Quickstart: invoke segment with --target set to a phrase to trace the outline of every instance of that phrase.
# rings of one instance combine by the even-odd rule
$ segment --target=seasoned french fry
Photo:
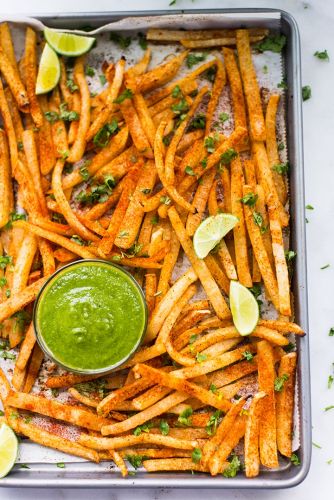
[[[26,423],[23,418],[18,418],[13,422],[11,423],[14,429],[18,432],[28,437],[32,441],[47,447],[53,448],[71,455],[77,456],[99,463],[99,456],[97,452],[87,448],[75,442],[51,433],[32,423]]]
[[[10,28],[7,22],[4,22],[0,24],[0,44],[2,49],[6,55],[14,69],[18,76],[19,74],[15,53]]]
[[[258,475],[260,466],[259,447],[259,431],[261,415],[261,400],[267,395],[263,392],[255,394],[248,412],[244,442],[245,442],[245,471],[247,477],[254,477]]]
[[[226,275],[224,271],[220,266],[214,255],[209,254],[205,259],[204,261],[210,272],[212,276],[220,288],[228,295],[229,293],[229,288],[230,282]]]
[[[277,447],[280,453],[285,456],[291,457],[292,451],[292,442],[293,420],[294,405],[295,383],[297,354],[294,352],[282,356],[279,366],[278,373],[278,377],[284,380],[284,384],[281,390],[276,393],[276,414],[277,436]]]
[[[192,441],[179,439],[168,436],[150,434],[146,433],[142,433],[140,436],[132,435],[127,435],[123,437],[106,438],[102,437],[95,437],[84,434],[81,434],[79,438],[79,443],[90,448],[99,450],[110,449],[117,449],[140,444],[153,444],[167,446],[173,448],[190,450],[197,446],[197,441]],[[124,424],[121,422],[114,425]]]
[[[36,380],[44,358],[44,353],[36,343],[33,350],[27,371],[27,375],[22,390],[23,393],[27,393],[30,392]]]
[[[234,236],[234,243],[238,277],[240,283],[247,287],[252,287],[252,280],[250,271],[248,251],[246,235],[246,230],[242,205],[241,200],[243,196],[243,190],[244,180],[240,158],[237,158],[231,162],[231,204],[232,214],[236,216],[239,220],[233,230]]]
[[[39,128],[43,125],[43,117],[35,91],[36,90],[37,68],[37,56],[36,52],[37,42],[37,36],[33,28],[27,27],[25,41],[25,50],[23,62],[23,66],[24,78],[26,86],[29,103],[30,113],[33,119],[35,126]]]
[[[131,398],[137,394],[145,390],[150,387],[154,384],[154,380],[144,377],[138,380],[137,380],[130,384],[128,384],[121,388],[111,393],[107,396],[98,404],[97,409],[97,413],[103,416],[107,416],[110,412],[119,403]]]
[[[196,209],[196,213],[190,213],[187,218],[186,229],[188,235],[193,236],[203,217],[206,207],[208,201],[209,195],[214,178],[215,172],[212,170],[203,176],[201,185],[199,184],[196,191],[192,202],[192,206]]]
[[[115,66],[115,73],[113,81],[108,90],[108,93],[105,101],[105,105],[89,128],[89,129],[86,135],[86,141],[90,141],[107,122],[115,107],[114,101],[115,101],[119,93],[123,80],[124,71],[125,65],[125,59],[120,59]]]
[[[261,463],[267,467],[273,468],[278,466],[276,435],[276,420],[275,397],[274,391],[275,373],[273,350],[270,344],[265,340],[257,343],[257,347],[258,357],[257,355],[259,390],[264,392],[267,396],[262,400],[261,405],[260,434],[259,437],[260,457]]]
[[[227,29],[213,30],[209,29],[201,30],[174,30],[155,28],[149,28],[146,35],[147,40],[160,41],[169,41],[169,42],[185,40],[210,40],[214,38],[235,38],[237,32],[233,29]],[[255,28],[251,28],[247,30],[250,37],[263,37],[268,34],[268,30]]]
[[[279,299],[279,310],[282,315],[287,316],[291,315],[290,293],[289,280],[289,275],[285,255],[283,238],[281,226],[279,220],[279,214],[274,204],[272,195],[268,195],[268,207],[270,230],[271,234],[273,251],[275,262]]]
[[[225,437],[217,450],[209,460],[209,465],[210,471],[213,476],[217,475],[220,471],[224,463],[228,457],[235,447],[243,437],[245,433],[246,421],[245,417],[242,415],[240,415],[235,419],[233,427],[228,435],[225,435]]]
[[[2,402],[3,403],[4,403],[11,389],[10,386],[10,384],[6,376],[1,368],[0,369],[0,398]]]
[[[260,93],[255,70],[253,65],[250,46],[249,35],[247,30],[237,30],[236,33],[237,48],[240,70],[243,82],[248,111],[250,126],[250,132],[253,140],[258,141],[264,141],[266,137],[266,133],[261,101]]]
[[[1,201],[0,212],[0,227],[2,227],[7,223],[9,219],[10,213],[12,209],[13,192],[11,182],[11,174],[10,161],[6,136],[4,131],[0,129],[0,166],[1,164],[0,173],[0,197]]]
[[[252,211],[250,207],[244,204],[244,211],[246,224],[248,232],[253,249],[253,251],[260,269],[264,283],[273,303],[277,310],[279,310],[279,306],[278,289],[276,277],[275,277],[270,264],[269,258],[264,245],[259,227],[255,223]],[[243,189],[243,197],[252,192],[250,186],[246,185]]]
[[[20,310],[35,299],[40,289],[47,279],[44,277],[35,282],[27,287],[22,291],[15,295],[7,299],[7,300],[0,304],[0,323],[7,319],[15,313]]]
[[[174,77],[181,66],[189,51],[184,51],[166,63],[159,66],[141,75],[136,78],[136,85],[142,93],[149,91],[161,86],[169,81]]]
[[[73,144],[67,159],[68,163],[74,163],[80,160],[84,154],[86,142],[86,137],[90,124],[90,94],[84,71],[84,58],[82,56],[76,59],[74,67],[74,78],[79,88],[81,100],[80,118],[76,138]]]
[[[182,222],[175,208],[173,206],[168,212],[168,216],[184,250],[192,265],[201,282],[203,287],[207,294],[218,317],[222,319],[230,317],[230,311],[218,287],[205,263],[196,256],[191,242],[186,232]]]
[[[0,70],[10,88],[20,110],[24,112],[27,112],[29,105],[29,100],[27,92],[21,80],[18,72],[16,68],[12,64],[10,60],[5,52],[1,46],[0,48]]]
[[[276,168],[280,163],[276,135],[276,118],[280,95],[278,94],[274,94],[270,96],[267,107],[265,119],[266,129],[266,146],[269,164],[272,170],[273,179],[274,181],[279,199],[283,206],[284,206],[287,200],[287,189],[283,175],[277,172]]]

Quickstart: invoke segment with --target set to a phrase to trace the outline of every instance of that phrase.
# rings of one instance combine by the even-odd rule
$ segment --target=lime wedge
[[[209,253],[230,230],[233,229],[238,222],[238,218],[231,214],[227,213],[222,213],[207,218],[201,223],[194,234],[193,245],[197,256],[202,259],[206,257]]]
[[[11,428],[6,424],[4,422],[0,428],[0,478],[5,477],[10,471],[14,465],[17,457],[18,449],[18,440],[15,434]]]
[[[248,289],[238,282],[232,280],[230,283],[230,306],[235,327],[242,336],[246,336],[252,333],[258,323],[259,317],[259,309],[258,304],[254,296]]]
[[[82,55],[90,50],[96,38],[76,35],[69,33],[60,32],[49,28],[44,29],[44,35],[46,40],[53,49],[59,54],[66,56],[74,57]]]
[[[55,51],[46,43],[42,53],[42,54],[39,66],[36,84],[36,95],[44,94],[52,90],[58,83],[60,76],[60,65],[58,57]]]

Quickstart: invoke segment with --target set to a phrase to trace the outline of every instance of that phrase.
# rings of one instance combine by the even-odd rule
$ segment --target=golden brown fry
[[[143,93],[152,90],[163,85],[169,81],[174,77],[181,66],[189,51],[184,51],[166,63],[158,66],[144,74],[137,77],[136,80],[136,85],[139,91]]]
[[[19,74],[15,53],[10,28],[7,22],[0,23],[0,44],[3,51],[6,55],[12,66],[17,74],[18,76]]]
[[[64,152],[69,151],[67,132],[65,124],[63,120],[62,121],[60,117],[56,120],[51,122],[52,139],[53,139],[55,158],[61,158],[64,154]],[[59,91],[57,87],[53,91],[50,99],[49,100],[49,108],[51,113],[55,113],[59,116],[59,109],[61,104]]]
[[[266,133],[260,93],[255,70],[253,65],[248,32],[248,30],[236,30],[237,49],[240,69],[247,103],[250,126],[250,132],[253,140],[258,141],[264,141],[266,137]]]
[[[11,389],[10,386],[10,384],[6,376],[1,368],[0,369],[0,398],[2,402],[3,403],[4,403]]]
[[[46,281],[46,277],[44,277],[35,282],[27,287],[16,295],[11,297],[0,304],[0,322],[2,322],[20,310],[28,304],[34,301],[40,289]]]
[[[200,89],[184,119],[178,127],[174,134],[166,153],[165,162],[165,175],[167,184],[174,184],[175,177],[174,168],[174,161],[177,147],[185,131],[196,111],[204,96],[208,92],[208,88],[209,87],[205,86]]]
[[[155,306],[155,302],[157,287],[157,278],[156,274],[152,273],[148,273],[146,274],[145,275],[145,297],[149,313],[150,316],[153,311]]]
[[[27,393],[30,392],[36,380],[44,358],[44,353],[37,344],[34,347],[29,364],[27,371],[27,375],[22,390],[23,393]]]
[[[166,471],[192,471],[207,472],[209,471],[199,463],[195,463],[191,458],[165,458],[163,459],[154,459],[144,460],[143,463],[144,468],[149,472]],[[220,472],[223,472],[228,465],[228,462],[225,462],[222,466]]]
[[[26,162],[30,172],[32,178],[34,183],[36,192],[40,206],[40,211],[43,217],[48,217],[48,211],[44,194],[41,179],[41,175],[40,168],[38,160],[37,151],[34,136],[34,132],[31,130],[25,130],[23,133],[23,145],[26,158]]]
[[[285,255],[283,238],[281,226],[279,220],[279,214],[277,208],[275,207],[272,195],[268,195],[268,206],[269,220],[272,243],[273,253],[275,261],[276,273],[278,286],[279,302],[279,310],[282,315],[287,316],[291,315],[290,293],[289,276]]]
[[[213,476],[217,475],[220,471],[223,465],[226,461],[228,457],[235,447],[243,437],[245,433],[246,419],[244,415],[239,415],[235,420],[233,426],[230,433],[225,435],[222,442],[217,450],[212,456],[209,461],[209,465],[210,471]]]
[[[250,207],[244,204],[244,210],[246,225],[255,256],[261,272],[265,286],[276,309],[279,310],[279,304],[277,280],[272,270],[268,256],[262,238],[259,226],[257,226],[254,220],[253,213]],[[246,185],[243,189],[243,197],[251,192],[251,187]]]
[[[235,55],[233,49],[223,48],[224,62],[230,86],[233,110],[233,113],[235,128],[240,127],[247,129],[247,123],[245,101],[242,85],[241,78]],[[244,142],[245,145],[248,141],[247,135]]]
[[[247,477],[256,477],[259,473],[260,464],[259,449],[259,432],[261,416],[261,400],[267,395],[263,392],[259,392],[253,397],[251,405],[248,411],[248,416],[246,424],[246,428],[244,441],[245,453],[245,472]]]
[[[197,257],[194,251],[192,243],[187,235],[183,224],[175,208],[173,207],[168,210],[168,215],[175,231],[185,252],[201,282],[203,287],[207,294],[218,317],[222,319],[230,317],[230,311],[217,285],[205,263]]]
[[[12,210],[12,205],[13,193],[11,181],[11,174],[10,161],[7,141],[5,133],[3,130],[0,130],[0,197],[1,201],[0,210],[0,229],[8,222],[10,214]]]
[[[211,95],[206,114],[206,120],[205,135],[208,135],[210,132],[214,113],[218,105],[219,99],[222,91],[226,83],[226,75],[225,68],[221,60],[217,58],[217,70],[213,86],[212,87]]]
[[[258,374],[259,390],[266,393],[267,397],[262,400],[261,405],[261,411],[263,416],[260,421],[260,457],[261,463],[267,467],[273,468],[278,466],[276,435],[276,413],[274,388],[275,376],[276,378],[273,350],[270,344],[265,340],[257,343],[257,354]]]
[[[214,255],[209,254],[204,260],[205,263],[217,284],[228,296],[229,292],[230,282],[225,273],[223,269],[222,269]]]
[[[79,88],[81,100],[80,118],[76,138],[73,144],[67,159],[68,163],[74,163],[80,160],[84,155],[86,143],[86,137],[90,124],[90,91],[85,77],[84,64],[84,57],[82,56],[76,59],[74,67],[74,79]]]
[[[24,112],[27,112],[29,105],[29,100],[27,92],[20,78],[19,74],[17,70],[12,64],[10,60],[5,52],[1,46],[0,49],[0,70],[6,81],[15,99],[20,110]]]
[[[147,189],[152,190],[156,180],[156,173],[153,161],[147,161],[141,169],[136,188],[132,196],[121,224],[117,235],[115,239],[115,245],[123,249],[129,249],[134,244],[144,216],[144,212],[142,208],[142,202],[146,197],[145,190]]]
[[[65,161],[61,159],[58,159],[52,175],[52,185],[53,193],[56,199],[56,201],[61,212],[72,229],[80,236],[86,240],[91,241],[99,241],[99,238],[92,232],[87,229],[79,220],[73,211],[70,205],[65,196],[62,185],[62,174],[65,163]]]
[[[223,46],[231,46],[236,45],[236,38],[230,37],[213,38],[202,40],[197,40],[181,39],[180,41],[182,45],[186,48],[190,49],[203,48],[207,48]],[[261,35],[259,36],[250,36],[249,39],[252,43],[262,40],[265,37]]]
[[[27,94],[29,99],[29,110],[35,125],[38,128],[43,125],[43,117],[35,91],[36,91],[37,67],[37,56],[36,52],[37,48],[37,36],[33,28],[27,27],[25,41],[25,50],[23,62],[23,66],[24,78],[27,90]]]
[[[274,94],[270,96],[267,107],[265,119],[266,129],[266,146],[269,164],[272,170],[273,179],[274,181],[279,199],[283,206],[284,206],[287,200],[287,190],[284,177],[274,168],[281,163],[279,156],[276,135],[276,119],[278,106],[280,98],[280,94]]]
[[[95,437],[84,434],[81,434],[79,438],[79,443],[93,449],[101,450],[108,449],[117,449],[140,444],[153,444],[167,446],[173,448],[190,450],[197,446],[197,441],[184,440],[167,436],[144,433],[138,435],[128,435],[120,437],[107,438],[101,437]],[[117,425],[123,424],[123,422],[119,422]]]
[[[13,225],[34,233],[36,235],[46,239],[65,248],[70,251],[84,258],[94,258],[94,254],[92,253],[84,247],[75,243],[68,239],[62,236],[29,223],[24,221],[16,221]]]
[[[213,30],[209,29],[201,30],[175,30],[156,28],[149,28],[146,35],[147,40],[162,41],[169,41],[169,42],[185,40],[210,40],[214,38],[235,38],[237,32],[233,29],[225,29]],[[247,30],[250,37],[266,36],[269,30],[256,28],[251,28]]]
[[[284,384],[282,389],[276,393],[276,414],[277,436],[277,447],[280,453],[285,456],[291,457],[292,451],[293,414],[294,410],[295,381],[296,371],[297,353],[293,352],[282,356],[279,366],[278,373],[278,377],[284,380]]]
[[[219,259],[224,268],[225,273],[229,280],[235,280],[237,279],[237,275],[233,260],[224,239],[220,242],[218,249],[217,254],[218,261]]]
[[[125,59],[120,59],[115,66],[115,72],[113,81],[108,90],[108,93],[105,101],[105,105],[99,113],[94,121],[90,126],[88,131],[86,135],[86,142],[90,141],[95,135],[108,121],[111,115],[115,108],[115,101],[119,93],[123,80],[124,71],[125,67]]]
[[[31,354],[36,342],[36,338],[33,323],[31,323],[27,331],[24,339],[21,346],[19,354],[16,361],[16,367],[20,370],[24,370],[26,367],[30,358]]]
[[[100,430],[102,425],[107,423],[109,421],[89,411],[77,406],[77,407],[63,403],[33,394],[29,394],[17,392],[10,392],[6,400],[6,404],[19,409],[27,410],[54,418],[96,431]]]
[[[46,118],[47,115],[45,115],[49,109],[47,100],[46,95],[42,95],[38,97],[38,102],[42,113],[43,119],[43,123],[37,132],[38,143],[39,149],[39,155],[40,169],[43,175],[50,173],[54,166],[56,158],[53,142],[52,132],[51,128],[51,124]],[[62,157],[67,153],[62,150]]]
[[[12,119],[7,102],[3,88],[2,82],[0,79],[0,111],[2,118],[7,137],[9,147],[10,157],[11,170],[14,177],[16,176],[16,171],[18,167],[18,149],[16,137]]]
[[[241,162],[238,157],[231,162],[231,202],[232,214],[238,218],[239,220],[233,230],[235,254],[237,267],[238,278],[241,284],[242,284],[246,287],[252,287],[252,280],[250,270],[246,232],[243,209],[241,201],[243,194],[244,179],[243,175]]]
[[[114,409],[116,405],[128,399],[130,399],[134,396],[150,387],[154,384],[154,380],[144,377],[143,377],[138,380],[126,385],[123,387],[112,392],[107,396],[98,404],[97,409],[97,413],[102,416],[108,416],[109,412]]]
[[[211,188],[215,175],[214,169],[203,176],[201,184],[199,184],[197,188],[192,202],[192,206],[196,209],[196,213],[190,213],[187,218],[186,229],[188,235],[193,236],[197,228],[201,222],[204,215],[210,192]]]
[[[263,188],[264,192],[268,194],[272,194],[274,201],[275,207],[279,210],[280,222],[283,227],[287,226],[289,222],[289,217],[279,199],[275,184],[273,179],[272,170],[270,167],[266,150],[263,142],[253,142],[252,146],[252,150],[254,157],[256,161],[258,182],[260,183]]]
[[[75,442],[51,433],[32,423],[27,423],[21,418],[15,418],[11,424],[15,431],[28,437],[32,441],[47,447],[50,447],[66,453],[99,463],[99,456],[97,452],[87,448]]]

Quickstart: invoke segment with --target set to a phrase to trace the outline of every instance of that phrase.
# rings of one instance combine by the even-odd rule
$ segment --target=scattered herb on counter
[[[334,327],[331,327],[329,331],[329,336],[334,336]]]
[[[309,100],[310,99],[312,95],[312,91],[310,86],[308,85],[302,87],[302,97],[303,101]]]
[[[139,32],[138,35],[138,42],[140,46],[143,50],[146,50],[148,45],[147,39],[146,39],[145,35],[141,32]]]
[[[330,264],[327,264],[323,266],[319,269],[324,270],[330,267]]]
[[[327,50],[322,50],[324,51],[316,51],[314,54],[314,56],[321,60],[323,60],[329,62],[329,56]]]
[[[314,210],[314,207],[312,205],[308,204],[308,206],[307,204],[305,208],[309,210]]]

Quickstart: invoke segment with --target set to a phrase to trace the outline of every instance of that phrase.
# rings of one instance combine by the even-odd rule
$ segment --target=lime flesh
[[[230,283],[230,306],[232,314],[233,322],[240,335],[247,336],[253,332],[259,320],[259,309],[258,304],[254,296],[248,289],[238,282],[232,280]]]
[[[60,32],[52,29],[46,28],[44,31],[45,38],[48,43],[57,53],[65,56],[74,57],[82,55],[90,50],[96,38],[91,37],[81,36],[69,33]]]
[[[55,51],[46,43],[42,53],[42,54],[39,66],[36,84],[36,95],[44,94],[52,90],[58,83],[60,76],[60,65],[58,57]]]
[[[6,424],[4,422],[0,428],[0,478],[5,477],[10,471],[14,465],[17,457],[18,449],[18,441],[16,436],[13,430]]]
[[[207,218],[201,223],[194,234],[193,243],[195,252],[198,257],[202,259],[206,257],[209,253],[231,229],[233,229],[238,222],[238,218],[231,214],[227,213],[222,213]]]

